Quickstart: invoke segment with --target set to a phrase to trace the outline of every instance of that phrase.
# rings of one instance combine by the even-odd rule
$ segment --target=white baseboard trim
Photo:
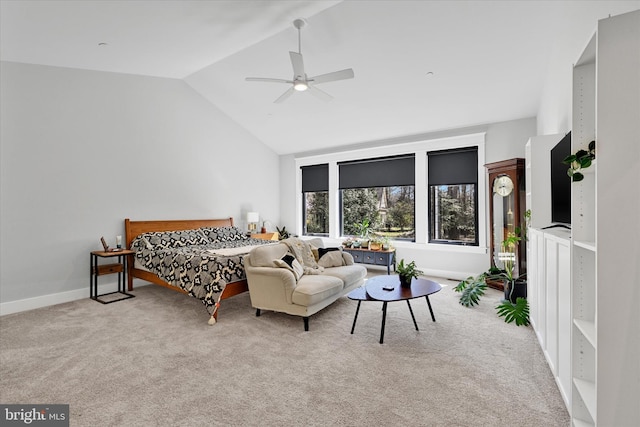
[[[11,314],[54,305],[82,299],[90,298],[90,291],[88,287],[84,288],[52,294],[8,302],[0,303],[0,316]],[[116,282],[109,284],[99,285],[98,293],[103,294],[117,291],[118,287]],[[134,281],[134,289],[141,286],[149,285],[150,283],[142,281]]]
[[[457,271],[453,271],[430,269],[424,269],[419,267],[419,269],[423,271],[425,275],[435,277],[447,279],[455,281],[461,281],[471,276],[476,276],[477,274],[472,273],[468,273]]]

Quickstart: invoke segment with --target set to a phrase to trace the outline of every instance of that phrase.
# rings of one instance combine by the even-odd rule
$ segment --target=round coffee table
[[[405,288],[401,287],[398,275],[388,275],[384,276],[376,276],[367,280],[366,285],[352,291],[348,294],[348,298],[358,301],[358,304],[351,331],[353,335],[360,307],[361,301],[379,301],[383,302],[383,312],[380,339],[380,344],[383,344],[386,319],[387,303],[389,302],[406,300],[416,331],[419,331],[409,300],[417,298],[425,297],[427,302],[432,319],[435,322],[434,314],[430,303],[429,296],[441,290],[442,286],[438,283],[434,281],[420,278],[412,280],[411,287]]]

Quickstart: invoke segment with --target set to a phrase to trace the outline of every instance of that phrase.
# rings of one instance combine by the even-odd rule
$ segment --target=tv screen
[[[571,154],[571,131],[551,150],[551,219],[554,224],[571,224],[571,179],[567,173],[569,166],[563,163],[562,160]]]

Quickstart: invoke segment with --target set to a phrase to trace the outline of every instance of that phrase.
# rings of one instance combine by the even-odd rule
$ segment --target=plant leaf
[[[588,157],[581,158],[579,162],[581,168],[587,168],[592,165],[592,161],[591,157],[588,156]]]
[[[588,145],[589,152],[590,151],[594,151],[595,149],[595,145],[596,143],[594,139],[593,141],[591,141]]]
[[[504,301],[496,307],[499,318],[503,316],[506,323],[511,323],[515,321],[517,326],[525,326],[529,325],[529,308],[528,301],[524,298],[518,297],[515,304],[513,304],[507,300]]]
[[[577,151],[575,155],[577,159],[580,159],[585,156],[589,154],[588,153],[586,150],[582,149],[581,149]]]
[[[570,155],[566,157],[565,157],[562,162],[566,164],[570,164],[574,161],[576,160],[576,155]]]
[[[574,174],[573,172],[572,178],[573,182],[578,182],[583,180],[584,179],[584,175],[583,174],[579,172],[575,172]]]
[[[487,286],[483,278],[483,281],[474,281],[468,284],[462,292],[459,302],[466,307],[470,307],[478,304],[481,296],[484,295],[484,291],[486,290]]]

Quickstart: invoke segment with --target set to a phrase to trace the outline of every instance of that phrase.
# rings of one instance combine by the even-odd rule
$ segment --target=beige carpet
[[[505,324],[494,312],[501,293],[490,289],[478,309],[460,307],[452,282],[438,280],[448,286],[430,298],[437,321],[432,322],[424,299],[415,300],[412,305],[420,330],[415,332],[406,303],[389,303],[384,345],[379,344],[381,303],[363,301],[354,335],[350,331],[357,302],[344,298],[310,318],[310,332],[304,332],[302,319],[269,311],[256,318],[247,293],[223,302],[218,325],[207,326],[208,315],[199,301],[154,285],[135,289],[136,298],[104,306],[88,299],[0,317],[0,403],[69,403],[71,426],[354,426],[377,425],[404,426],[569,426],[569,417],[532,329]]]

